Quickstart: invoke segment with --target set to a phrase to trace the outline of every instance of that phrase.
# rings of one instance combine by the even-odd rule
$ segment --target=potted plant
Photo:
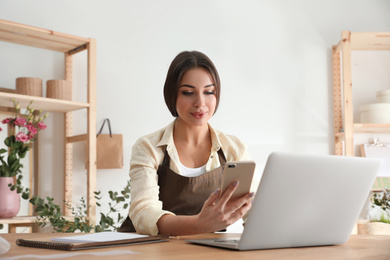
[[[16,216],[20,208],[20,195],[17,193],[22,193],[23,198],[27,198],[29,190],[25,188],[25,190],[20,186],[22,177],[21,172],[22,166],[21,161],[26,155],[30,148],[30,144],[35,140],[38,132],[46,128],[46,125],[42,122],[48,115],[40,116],[41,112],[38,113],[31,107],[31,102],[26,110],[25,114],[21,114],[19,103],[14,102],[15,116],[3,120],[2,123],[7,125],[12,130],[13,134],[9,135],[4,141],[4,143],[8,149],[2,148],[0,150],[0,218],[8,218]],[[15,179],[17,183],[13,183]]]
[[[372,207],[376,214],[372,214],[371,220],[368,228],[370,234],[377,234],[390,235],[390,189],[385,188],[380,194],[374,193],[371,199]]]

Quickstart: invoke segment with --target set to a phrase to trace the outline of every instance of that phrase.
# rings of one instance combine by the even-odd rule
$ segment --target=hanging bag
[[[122,134],[112,134],[110,121],[107,117],[103,122],[102,126],[97,134],[97,144],[96,142],[97,150],[97,169],[106,169],[119,168],[123,168],[123,138]],[[102,130],[107,120],[109,130],[109,134],[102,134]]]

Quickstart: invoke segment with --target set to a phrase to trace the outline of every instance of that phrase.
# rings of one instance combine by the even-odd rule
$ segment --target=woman
[[[210,126],[208,122],[216,111],[219,103],[220,91],[220,82],[218,73],[212,61],[202,53],[193,51],[179,53],[171,63],[164,87],[164,96],[167,106],[171,113],[176,119],[168,126],[152,134],[140,138],[133,147],[130,170],[131,186],[131,204],[129,212],[129,217],[122,225],[119,231],[136,231],[142,234],[154,235],[158,234],[185,235],[217,231],[225,228],[240,219],[250,209],[253,192],[234,200],[230,200],[231,195],[238,185],[237,181],[232,183],[220,199],[220,189],[222,173],[222,165],[227,161],[249,160],[246,148],[236,137],[223,134]]]

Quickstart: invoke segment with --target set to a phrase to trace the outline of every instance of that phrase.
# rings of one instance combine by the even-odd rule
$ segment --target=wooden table
[[[17,238],[24,238],[26,239],[39,236],[47,236],[58,237],[72,235],[55,233],[51,234],[32,234],[2,234],[0,235],[11,243],[11,248],[5,255],[0,255],[0,259],[6,259],[12,257],[18,260],[17,256],[30,255],[30,257],[20,259],[40,259],[35,256],[51,255],[55,259],[107,259],[111,260],[120,259],[140,259],[144,260],[153,259],[181,260],[198,259],[202,260],[209,259],[219,260],[240,259],[329,259],[390,259],[390,236],[382,236],[352,235],[348,242],[342,245],[317,247],[295,248],[265,250],[243,251],[237,251],[196,245],[188,243],[184,239],[202,238],[221,237],[232,236],[232,234],[206,234],[194,236],[174,237],[167,242],[96,249],[77,251],[65,251],[33,248],[16,246],[15,242]],[[130,255],[130,251],[138,253]],[[115,252],[120,254],[113,255]]]

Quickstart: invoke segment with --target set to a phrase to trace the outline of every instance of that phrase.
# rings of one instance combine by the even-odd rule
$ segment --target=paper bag
[[[103,121],[102,126],[97,135],[97,140],[96,144],[97,148],[97,169],[106,169],[119,168],[123,168],[123,138],[122,134],[112,134],[110,122],[108,118]],[[108,122],[109,134],[101,134],[106,121]]]

